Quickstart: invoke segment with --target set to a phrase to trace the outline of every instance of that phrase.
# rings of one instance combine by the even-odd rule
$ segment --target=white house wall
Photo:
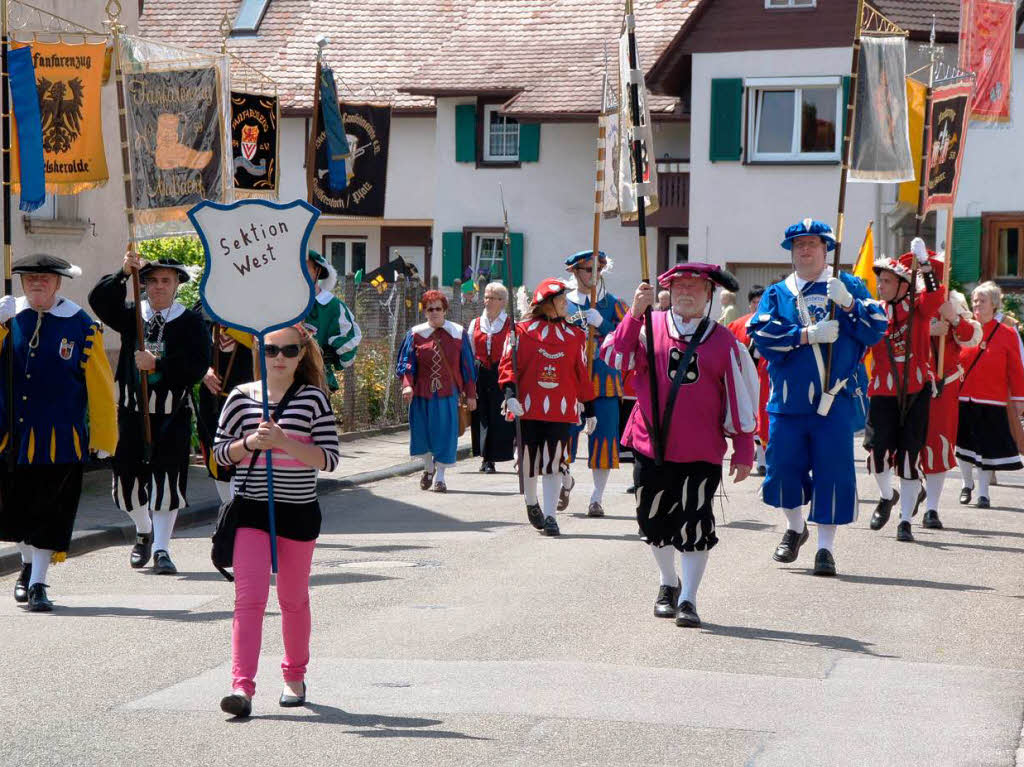
[[[809,215],[835,225],[840,165],[746,165],[741,162],[709,162],[711,80],[716,78],[842,75],[849,72],[851,51],[845,48],[693,54],[691,143],[690,260],[704,260],[714,263],[786,263],[788,254],[779,247],[785,227]],[[875,217],[875,184],[849,184],[847,191],[843,263],[854,262],[867,222]]]

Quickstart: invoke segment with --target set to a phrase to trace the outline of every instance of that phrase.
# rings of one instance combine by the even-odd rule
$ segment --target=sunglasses
[[[298,357],[301,350],[300,344],[292,344],[281,346],[270,344],[264,346],[266,357],[271,358],[275,357],[280,353],[286,358],[292,359]]]

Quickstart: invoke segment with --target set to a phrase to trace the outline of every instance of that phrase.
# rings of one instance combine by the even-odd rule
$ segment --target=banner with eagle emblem
[[[105,54],[105,43],[89,44],[46,43],[37,41],[30,43],[12,42],[13,48],[30,47],[35,71],[43,135],[46,191],[50,193],[68,195],[104,185],[108,179],[102,128],[101,93]],[[18,164],[17,133],[12,131],[12,170],[13,192],[20,193],[20,170]]]

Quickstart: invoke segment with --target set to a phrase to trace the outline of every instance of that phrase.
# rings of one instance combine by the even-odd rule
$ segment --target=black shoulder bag
[[[221,505],[212,538],[211,559],[213,566],[230,582],[234,581],[233,575],[227,570],[233,566],[233,555],[239,519],[236,501],[244,492],[247,480],[261,451],[257,449],[252,454],[245,477],[237,493]],[[278,421],[300,384],[293,382],[275,409],[272,417],[274,421]]]

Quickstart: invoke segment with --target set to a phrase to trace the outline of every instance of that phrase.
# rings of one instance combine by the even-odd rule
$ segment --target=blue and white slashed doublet
[[[822,392],[827,345],[800,345],[801,333],[806,326],[828,318],[827,286],[832,271],[828,266],[816,280],[808,283],[794,274],[767,289],[748,325],[750,337],[767,362],[771,391],[767,407],[769,422],[769,443],[766,455],[767,473],[760,492],[766,505],[779,508],[796,508],[811,502],[810,521],[822,524],[849,524],[857,518],[857,499],[853,441],[854,431],[863,425],[863,357],[866,350],[882,338],[888,323],[883,307],[871,299],[860,279],[842,272],[839,277],[855,299],[851,311],[836,310],[840,336],[832,346],[831,390],[836,397],[826,417],[816,413]]]

